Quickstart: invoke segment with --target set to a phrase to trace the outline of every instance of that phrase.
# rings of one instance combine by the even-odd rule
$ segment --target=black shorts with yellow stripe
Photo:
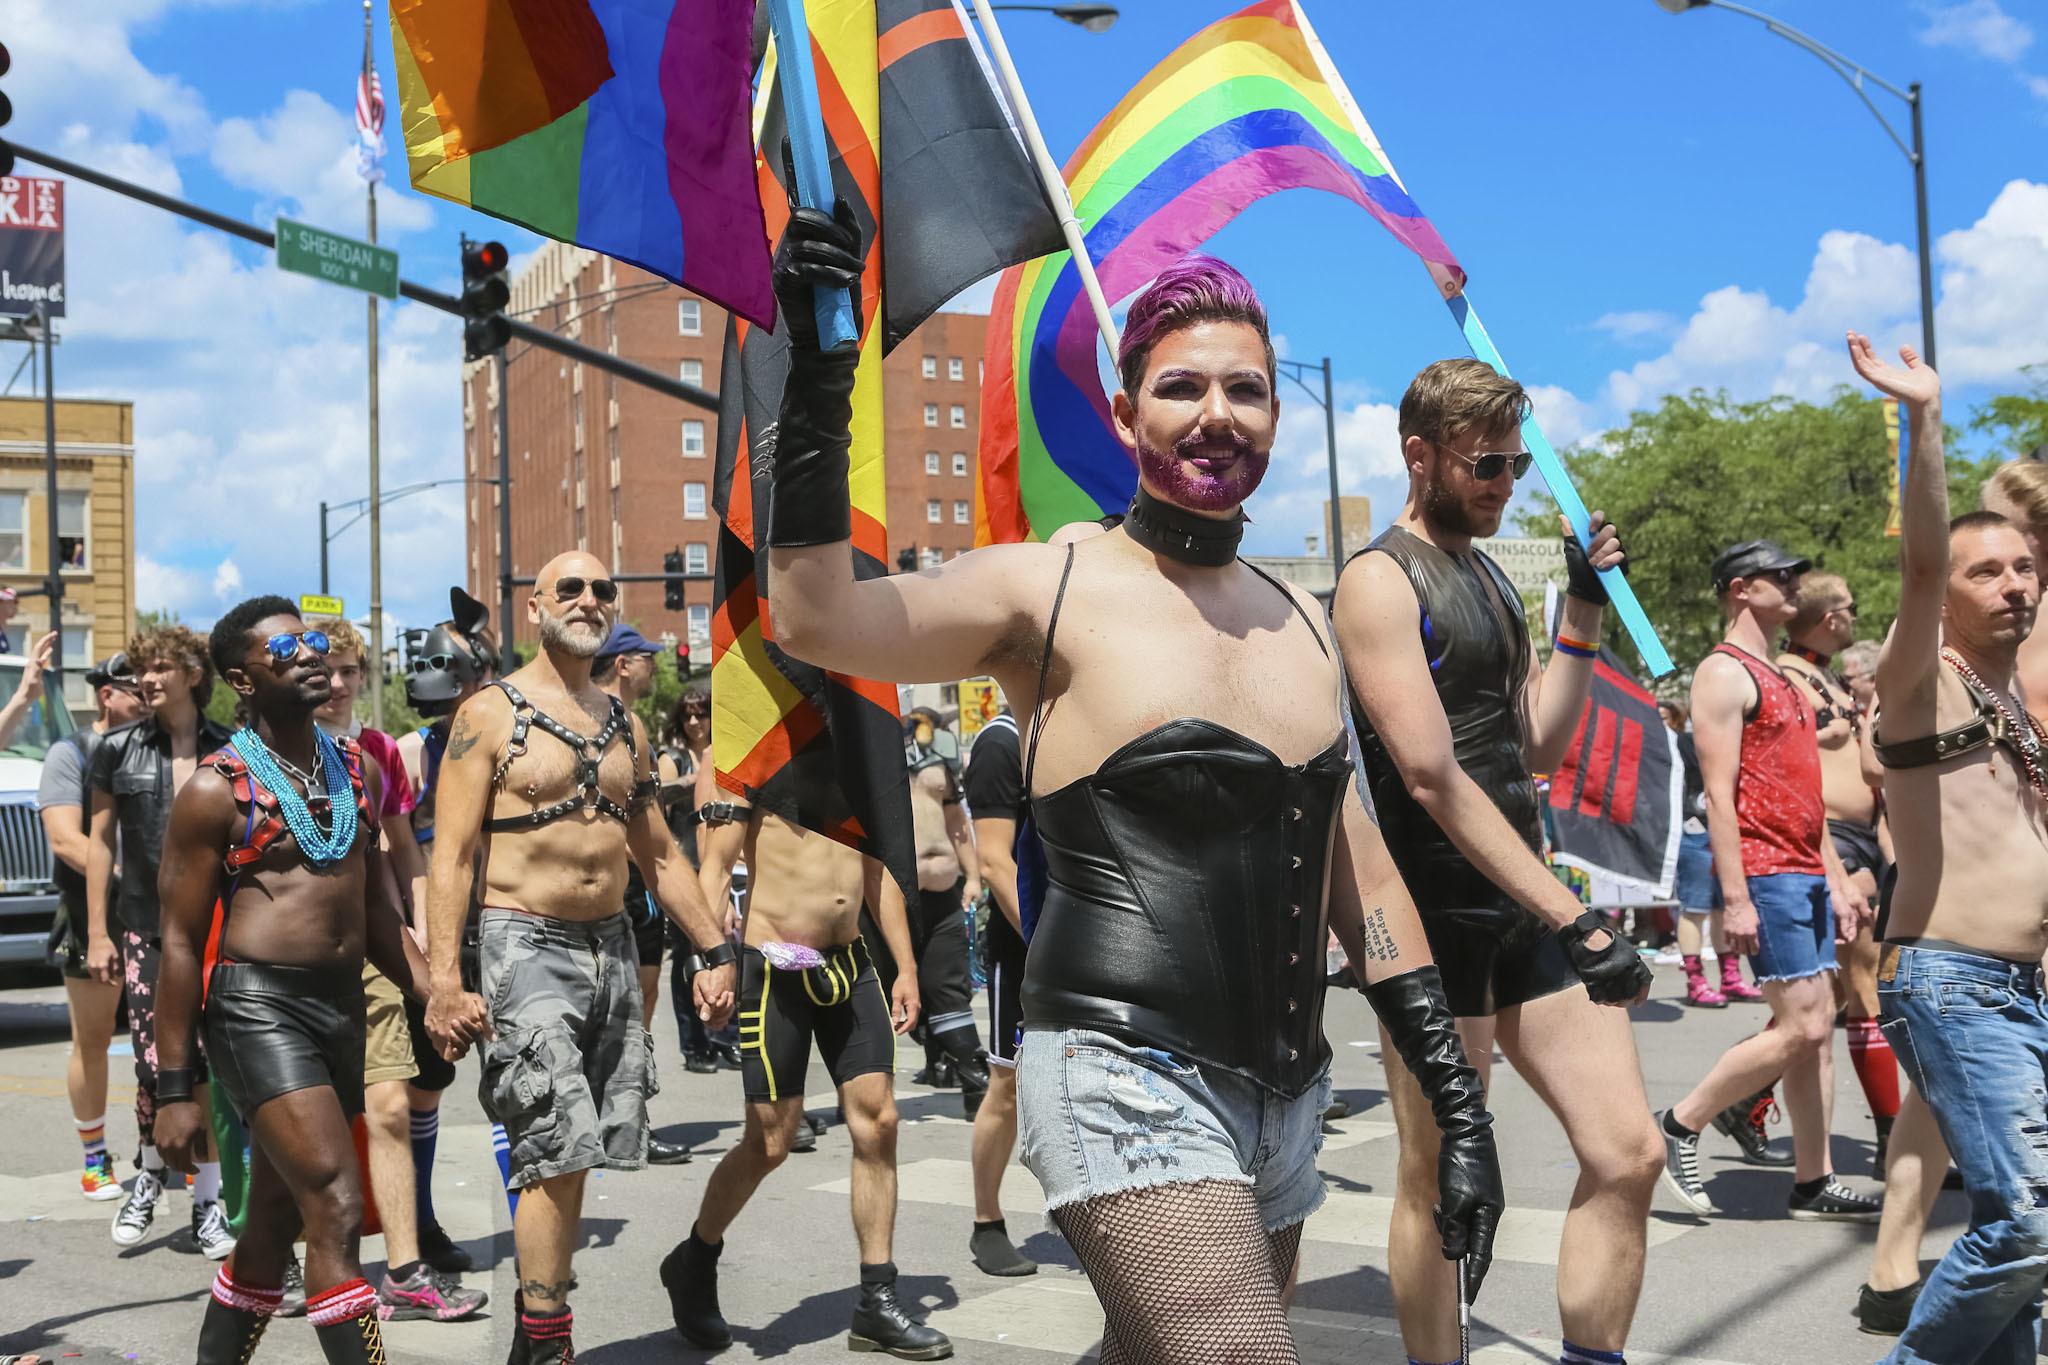
[[[852,943],[825,951],[826,964],[805,970],[777,969],[753,946],[743,950],[743,987],[739,1014],[744,1094],[749,1103],[802,1098],[813,1039],[835,1087],[864,1074],[894,1072],[895,1042],[889,1007],[863,939]]]

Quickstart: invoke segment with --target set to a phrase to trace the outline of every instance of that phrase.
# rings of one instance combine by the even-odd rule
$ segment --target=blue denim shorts
[[[1046,1212],[1096,1197],[1169,1184],[1219,1180],[1251,1185],[1267,1232],[1301,1223],[1320,1206],[1326,1196],[1315,1163],[1333,1085],[1327,1070],[1296,1099],[1286,1100],[1240,1076],[1089,1030],[1026,1030],[1018,1057],[1020,1157],[1044,1189]]]
[[[1677,864],[1675,894],[1684,911],[1698,913],[1722,908],[1722,899],[1707,831],[1693,832],[1682,832]]]
[[[1750,957],[1752,972],[1759,983],[1810,977],[1836,968],[1833,908],[1825,877],[1811,874],[1783,873],[1747,878],[1747,886],[1759,919],[1759,951]]]

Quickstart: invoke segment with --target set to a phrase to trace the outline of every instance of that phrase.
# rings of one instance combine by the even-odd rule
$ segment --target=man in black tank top
[[[1244,503],[1266,469],[1279,413],[1266,315],[1248,281],[1221,262],[1195,256],[1170,266],[1130,306],[1112,412],[1140,477],[1124,524],[1074,545],[990,545],[922,573],[865,578],[855,571],[848,489],[854,350],[822,351],[812,326],[812,285],[859,282],[853,219],[796,208],[778,253],[775,281],[790,345],[790,372],[773,441],[768,592],[777,643],[792,655],[853,676],[909,682],[991,674],[1031,723],[1021,786],[1045,857],[1024,972],[1017,1074],[1021,1151],[1105,1307],[1104,1362],[1296,1360],[1285,1312],[1302,1224],[1323,1198],[1314,1158],[1329,1093],[1329,1049],[1321,1028],[1325,923],[1340,935],[1401,1057],[1434,1102],[1441,1141],[1442,1253],[1482,1279],[1501,1202],[1490,1125],[1409,898],[1350,778],[1336,660],[1313,603],[1238,559]]]
[[[1559,1116],[1581,1168],[1559,1255],[1559,1301],[1565,1360],[1620,1361],[1642,1280],[1648,1210],[1662,1158],[1624,1009],[1645,996],[1651,977],[1627,940],[1611,932],[1544,865],[1534,771],[1553,771],[1571,740],[1590,688],[1606,597],[1596,571],[1623,559],[1615,532],[1596,512],[1591,550],[1566,539],[1570,582],[1562,629],[1550,666],[1538,668],[1518,591],[1472,538],[1494,534],[1530,458],[1519,437],[1530,407],[1523,387],[1477,359],[1452,359],[1424,368],[1403,396],[1398,419],[1411,490],[1399,519],[1343,571],[1335,601],[1335,626],[1346,664],[1363,768],[1387,844],[1413,895],[1469,1054],[1484,1072],[1496,1042]],[[1454,1357],[1453,1279],[1436,1258],[1430,1212],[1437,1199],[1431,1109],[1411,1082],[1389,1075],[1403,1153],[1388,1257],[1409,1356],[1435,1362]]]

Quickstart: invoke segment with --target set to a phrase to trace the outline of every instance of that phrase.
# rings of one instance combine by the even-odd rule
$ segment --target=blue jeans
[[[2033,1365],[2041,1291],[2048,1276],[2048,1016],[2040,966],[1950,951],[1887,946],[1878,981],[1883,1032],[1935,1116],[1970,1196],[1970,1224],[1923,1286],[1909,1324],[1888,1360],[1893,1365]]]

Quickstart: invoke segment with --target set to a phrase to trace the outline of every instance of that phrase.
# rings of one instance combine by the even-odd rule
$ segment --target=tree
[[[2029,393],[1997,396],[1977,408],[1971,416],[1970,429],[1974,431],[2005,432],[2003,445],[2011,455],[2024,456],[2048,444],[2048,370],[2037,374],[2041,366],[2024,366],[2021,371],[2030,380],[2031,388]]]
[[[1896,541],[1884,535],[1895,455],[1886,440],[1880,402],[1844,385],[1825,406],[1779,397],[1737,404],[1723,392],[1666,396],[1655,410],[1634,412],[1626,424],[1562,456],[1588,506],[1602,510],[1621,527],[1630,560],[1629,581],[1677,665],[1689,669],[1719,640],[1724,626],[1708,575],[1712,560],[1732,543],[1765,537],[1847,579],[1859,605],[1859,635],[1881,639],[1896,613],[1899,588]],[[1972,508],[1996,458],[1976,461],[1950,455],[1951,501],[1958,510]],[[1555,513],[1547,502],[1519,516],[1525,534],[1556,535]],[[1616,645],[1634,663],[1633,648],[1621,639]]]

